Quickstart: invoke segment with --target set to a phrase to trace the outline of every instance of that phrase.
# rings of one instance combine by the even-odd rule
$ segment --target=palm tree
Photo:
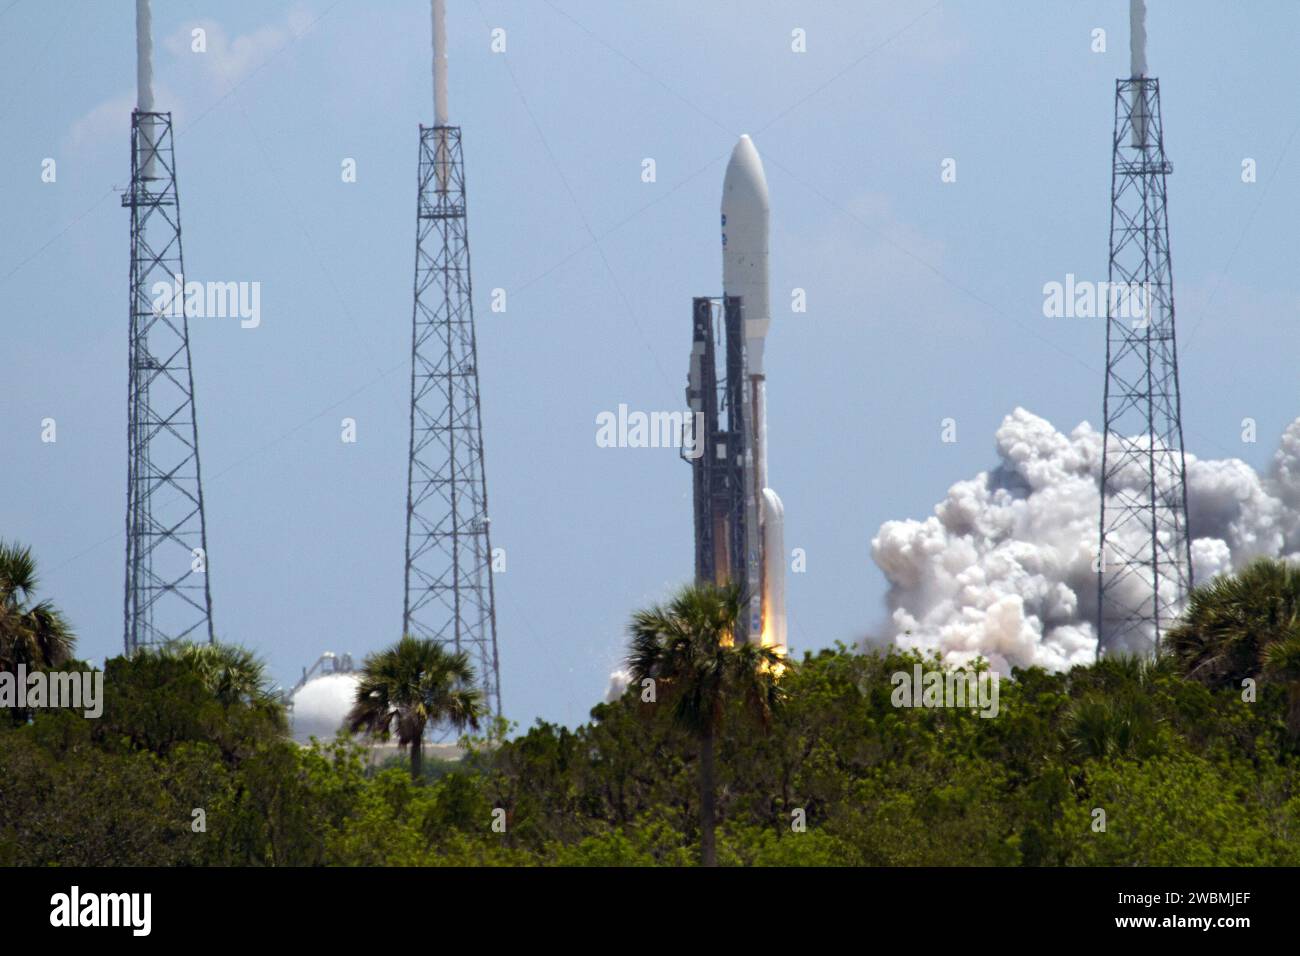
[[[1156,737],[1158,721],[1153,714],[1149,696],[1128,688],[1109,694],[1091,692],[1072,705],[1065,715],[1065,735],[1068,749],[1077,756],[1103,758],[1139,755],[1148,748]]]
[[[1296,739],[1300,739],[1300,636],[1294,633],[1285,639],[1271,643],[1265,649],[1263,659],[1263,671],[1266,677],[1275,679],[1286,684],[1288,688],[1288,709],[1286,721],[1289,733]]]
[[[143,653],[156,653],[160,656],[177,660],[198,676],[205,689],[227,708],[241,703],[260,710],[280,709],[280,698],[267,674],[264,662],[252,651],[236,644],[173,642],[154,650],[145,649]]]
[[[0,541],[0,670],[13,671],[20,663],[29,668],[58,667],[70,658],[75,646],[75,635],[63,615],[48,601],[31,604],[37,588],[35,561],[29,549]]]
[[[1292,735],[1300,740],[1300,566],[1269,558],[1259,558],[1235,575],[1222,576],[1193,591],[1181,621],[1166,634],[1165,645],[1185,675],[1213,687],[1239,687],[1244,678],[1276,679],[1287,684],[1289,696],[1287,726]]]
[[[466,652],[451,652],[433,639],[418,639],[408,635],[390,648],[367,656],[347,723],[352,732],[361,730],[386,741],[395,728],[399,747],[410,747],[411,778],[417,783],[421,780],[423,739],[427,725],[447,724],[459,731],[479,728],[479,719],[487,715],[480,691],[474,688],[475,674]]]
[[[742,603],[740,587],[719,588],[708,584],[684,587],[666,606],[659,605],[634,613],[629,629],[631,638],[627,661],[633,685],[648,679],[655,682],[656,701],[660,695],[673,701],[673,721],[697,740],[699,754],[698,778],[701,828],[701,855],[703,866],[716,866],[715,820],[714,749],[728,704],[738,700],[765,730],[783,699],[778,679],[787,665],[774,649],[735,641]]]

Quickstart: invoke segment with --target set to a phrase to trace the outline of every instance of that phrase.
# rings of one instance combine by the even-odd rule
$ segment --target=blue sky
[[[926,516],[951,483],[991,465],[993,429],[1018,404],[1068,429],[1099,414],[1105,330],[1099,320],[1043,318],[1042,285],[1067,275],[1105,279],[1114,79],[1128,72],[1127,2],[606,2],[449,0],[450,116],[464,131],[493,543],[508,552],[497,586],[503,700],[511,720],[582,721],[620,659],[629,612],[666,594],[692,573],[689,472],[674,450],[597,448],[594,419],[602,410],[681,408],[693,295],[719,293],[718,205],[725,161],[738,134],[750,132],[765,161],[771,195],[774,326],[768,341],[770,480],[786,504],[786,545],[807,551],[807,572],[789,575],[790,644],[799,652],[877,630],[885,583],[869,557],[869,540],[884,519]],[[262,283],[262,325],[198,319],[191,326],[217,635],[256,648],[286,683],[325,649],[362,654],[394,640],[400,630],[417,126],[433,114],[426,2],[159,0],[154,13],[157,108],[173,110],[188,278]],[[121,651],[125,453],[127,215],[113,190],[126,184],[134,69],[133,3],[19,0],[0,4],[0,289],[6,312],[0,363],[0,534],[35,547],[47,594],[73,618],[85,658]],[[1148,63],[1162,82],[1186,443],[1194,454],[1266,464],[1282,426],[1300,412],[1293,357],[1300,297],[1292,236],[1300,192],[1295,96],[1300,6],[1284,2],[1237,5],[1152,0]],[[1259,444],[1240,442],[1244,416],[1258,419]],[[357,444],[339,441],[341,418],[357,419]],[[208,30],[208,52],[189,52],[194,27]],[[808,312],[788,311],[793,288],[807,290]],[[57,419],[58,442],[40,442],[43,418]],[[506,289],[506,312],[488,310],[491,289]],[[939,440],[945,417],[957,419],[958,442]],[[491,52],[489,30],[505,29],[506,53]],[[1093,29],[1107,30],[1107,53],[1091,52]],[[357,183],[341,182],[343,159],[357,160]],[[956,159],[957,182],[940,182],[943,159]],[[43,159],[57,160],[57,182],[41,182]],[[806,30],[807,53],[791,52],[793,29]],[[1243,159],[1256,160],[1258,181],[1242,183]],[[656,160],[657,182],[641,182],[644,158]]]

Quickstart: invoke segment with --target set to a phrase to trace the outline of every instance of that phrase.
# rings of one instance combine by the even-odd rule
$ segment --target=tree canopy
[[[466,739],[461,761],[426,761],[413,777],[405,757],[376,766],[370,752],[349,734],[301,748],[285,736],[285,715],[253,656],[238,648],[172,648],[107,661],[102,717],[88,720],[80,710],[35,709],[21,721],[0,721],[0,865],[693,865],[701,861],[701,734],[712,731],[715,858],[720,865],[1298,865],[1300,857],[1300,746],[1288,726],[1295,682],[1285,647],[1292,639],[1289,577],[1267,569],[1243,577],[1255,583],[1236,606],[1223,606],[1221,582],[1195,597],[1169,652],[1154,660],[1111,659],[1058,674],[1034,668],[1003,675],[996,718],[969,707],[897,707],[891,697],[895,674],[941,668],[934,658],[837,646],[792,660],[779,679],[781,705],[756,723],[752,689],[772,689],[757,666],[681,710],[679,691],[740,661],[718,649],[727,627],[697,628],[719,608],[660,607],[635,617],[633,635],[641,673],[665,684],[651,702],[635,682],[621,699],[592,707],[590,720],[574,729],[542,721],[522,731],[491,720]],[[393,717],[401,690],[375,711]],[[1262,599],[1255,589],[1277,587],[1280,592]]]

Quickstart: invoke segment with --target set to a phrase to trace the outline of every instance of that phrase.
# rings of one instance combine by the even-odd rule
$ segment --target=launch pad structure
[[[1163,634],[1179,613],[1193,585],[1175,327],[1175,315],[1167,213],[1167,176],[1173,171],[1165,155],[1158,79],[1136,74],[1116,82],[1112,177],[1109,288],[1140,289],[1146,305],[1143,318],[1136,321],[1111,298],[1108,309],[1098,580],[1098,653],[1158,653]]]
[[[750,417],[743,347],[743,310],[739,296],[718,298],[698,297],[693,300],[693,341],[686,399],[689,409],[701,417],[691,419],[702,423],[703,434],[692,434],[694,457],[681,456],[691,464],[694,508],[696,581],[722,585],[736,579],[738,572],[747,571],[747,501],[745,458],[749,448],[747,423]],[[722,375],[718,375],[718,354],[723,355]],[[752,586],[746,573],[745,584]]]
[[[161,303],[153,299],[154,286],[180,287],[184,271],[171,113],[137,110],[132,113],[131,184],[121,201],[130,211],[128,463],[124,637],[125,653],[178,640],[214,640],[203,495],[201,481],[188,322],[182,302]]]

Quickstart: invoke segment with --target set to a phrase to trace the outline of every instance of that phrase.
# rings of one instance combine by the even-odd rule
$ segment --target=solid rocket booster
[[[725,173],[721,210],[724,295],[740,297],[744,321],[745,353],[749,411],[747,426],[751,431],[745,471],[747,555],[746,582],[751,599],[747,627],[750,642],[776,646],[781,652],[786,649],[783,508],[779,496],[767,486],[766,386],[764,368],[765,339],[771,324],[769,289],[769,197],[762,161],[749,136],[743,134],[734,148]]]

